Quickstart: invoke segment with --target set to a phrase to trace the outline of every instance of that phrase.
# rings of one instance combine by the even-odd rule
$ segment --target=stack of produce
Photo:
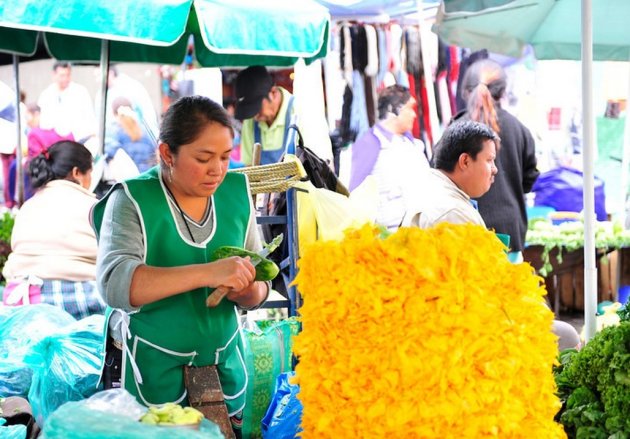
[[[584,247],[584,225],[582,221],[571,221],[555,225],[547,219],[538,218],[529,221],[526,239],[527,245],[539,245],[544,247],[542,255],[543,266],[540,271],[541,275],[546,276],[552,269],[549,256],[551,250],[558,247],[558,263],[562,263],[562,251],[572,251]],[[598,249],[617,249],[630,246],[630,230],[625,230],[619,223],[607,222],[596,222],[595,227],[595,244]]]
[[[428,230],[404,228],[386,238],[370,226],[348,232],[342,242],[318,242],[311,245],[301,259],[297,283],[305,301],[301,309],[303,330],[296,338],[293,351],[300,357],[296,371],[303,407],[303,438],[376,437],[469,437],[556,438],[565,436],[561,425],[554,422],[554,416],[560,407],[552,372],[557,352],[556,338],[551,331],[553,315],[544,302],[545,290],[529,264],[510,264],[505,253],[506,249],[494,234],[479,226],[443,224]]]
[[[172,403],[167,403],[160,406],[150,406],[147,412],[141,417],[140,421],[146,424],[157,425],[191,425],[200,424],[204,417],[202,413],[191,407],[183,407],[178,404]]]

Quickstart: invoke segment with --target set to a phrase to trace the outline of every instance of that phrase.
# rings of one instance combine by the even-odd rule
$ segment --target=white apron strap
[[[132,336],[131,332],[129,330],[129,326],[130,320],[128,314],[122,310],[116,308],[113,312],[119,313],[121,317],[119,321],[115,325],[113,329],[117,331],[119,326],[122,336],[122,344],[123,350],[125,355],[124,356],[128,358],[132,368],[135,379],[138,384],[142,384],[143,382],[141,374],[139,369],[133,356],[128,346],[128,340],[131,340]]]

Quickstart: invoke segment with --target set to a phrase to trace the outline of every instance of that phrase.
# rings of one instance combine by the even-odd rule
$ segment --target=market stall
[[[546,281],[554,311],[558,314],[561,309],[584,310],[583,294],[584,290],[583,276],[584,256],[584,225],[578,215],[568,212],[560,213],[556,212],[543,217],[530,219],[527,236],[527,246],[524,252],[524,259],[531,264]],[[630,231],[624,229],[618,222],[600,221],[595,226],[596,250],[595,258],[598,270],[598,302],[617,299],[616,289],[619,267],[615,251],[625,252],[630,245]],[[550,218],[554,213],[557,218],[565,217],[558,225]],[[610,264],[612,259],[616,264]]]
[[[596,146],[593,114],[592,69],[593,59],[608,60],[628,60],[628,28],[621,19],[623,8],[628,7],[628,2],[593,2],[588,0],[541,1],[537,2],[502,0],[489,7],[482,1],[461,2],[456,0],[444,0],[434,30],[443,38],[453,44],[479,49],[483,48],[518,57],[527,43],[533,45],[538,59],[582,59],[583,145],[585,228],[584,252],[585,256],[585,321],[588,339],[594,334],[595,326],[596,291],[595,242],[594,183],[593,166]],[[625,154],[623,173],[627,174],[627,158]],[[628,185],[625,176],[621,183]]]
[[[125,61],[180,64],[192,40],[197,61],[203,66],[246,66],[251,65],[290,66],[300,59],[308,63],[325,55],[328,49],[329,13],[325,8],[311,1],[303,1],[295,4],[285,0],[276,0],[263,4],[249,0],[237,2],[206,0],[151,1],[96,3],[89,1],[35,2],[24,0],[8,8],[0,8],[0,51],[13,54],[17,90],[20,57],[32,55],[39,47],[45,46],[48,54],[60,60],[84,62],[101,62],[102,105],[106,102],[106,77],[110,61]],[[53,371],[59,379],[57,399],[49,399],[46,386],[37,387],[40,405],[35,416],[42,425],[50,418],[49,433],[69,438],[68,427],[89,432],[92,438],[115,433],[102,418],[91,418],[94,422],[83,423],[89,418],[87,410],[94,416],[94,406],[87,403],[67,409],[72,414],[84,413],[73,421],[63,414],[48,417],[62,404],[69,401],[82,401],[96,391],[103,340],[98,339],[99,350],[84,353],[89,356],[90,364],[76,363]],[[41,340],[44,347],[54,344],[63,328],[51,328],[47,332],[37,326],[37,319],[29,315],[36,326],[23,335],[29,341],[15,337],[3,337],[6,347],[1,354],[17,353],[15,346],[22,346],[21,357],[8,368],[6,361],[0,362],[0,375],[7,374],[16,379],[33,372],[34,365],[21,362]],[[252,371],[267,373],[262,383],[252,380],[255,389],[262,388],[263,397],[270,397],[269,381],[276,377],[260,363],[269,357],[267,352],[256,351],[257,337],[264,329],[252,329],[247,362]],[[269,337],[284,354],[273,358],[274,374],[291,367],[289,339],[278,346],[280,325],[271,325]],[[168,437],[214,437],[215,431],[208,435],[166,429],[152,430],[143,427],[137,432],[127,431],[125,437]],[[19,325],[9,325],[11,309],[0,308],[0,329],[13,330]],[[29,395],[29,381],[22,381],[23,386],[12,390],[23,396]],[[38,367],[47,366],[58,357],[40,357]],[[99,323],[89,336],[102,337],[102,322]],[[246,421],[253,425],[259,424],[261,415],[257,406],[257,421],[252,421],[251,410]],[[73,358],[51,349],[46,355],[58,355],[67,361]],[[76,377],[84,378],[86,385],[75,391]],[[104,134],[104,107],[102,113],[100,136],[101,142]],[[37,312],[38,306],[21,307],[26,312]],[[78,342],[74,349],[85,351],[85,346]],[[289,226],[293,225],[292,211],[289,207]],[[295,270],[295,256],[288,262]],[[124,405],[110,404],[124,412]],[[1,397],[9,392],[3,387]],[[3,385],[13,383],[2,379]],[[297,326],[294,322],[291,327],[293,332]]]

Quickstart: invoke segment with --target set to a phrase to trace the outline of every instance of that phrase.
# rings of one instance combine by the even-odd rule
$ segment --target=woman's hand
[[[220,259],[211,263],[212,271],[212,276],[208,286],[214,288],[221,286],[226,287],[233,291],[240,291],[245,289],[251,285],[254,281],[256,273],[255,268],[250,261],[249,257],[243,258],[236,256]]]
[[[231,290],[227,295],[226,298],[236,303],[243,308],[251,308],[259,305],[265,300],[268,294],[268,285],[266,282],[258,281],[259,282],[254,282],[249,286],[239,291],[235,290]]]

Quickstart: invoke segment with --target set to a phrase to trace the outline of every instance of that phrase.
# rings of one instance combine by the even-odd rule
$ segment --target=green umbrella
[[[532,45],[537,59],[557,59],[580,60],[582,39],[581,24],[581,0],[444,0],[442,8],[433,27],[434,32],[451,44],[472,49],[485,48],[492,52],[505,54],[516,57],[521,56],[524,46],[528,44]],[[630,15],[630,0],[592,0],[593,45],[593,60],[630,61],[630,27],[627,22]]]
[[[260,65],[277,66],[291,66],[301,57],[307,62],[325,56],[327,51],[330,19],[328,10],[311,0],[267,0],[263,3],[256,0],[109,0],[105,1],[89,0],[17,0],[0,4],[0,51],[29,56],[37,49],[37,37],[40,32],[51,56],[61,60],[87,62],[100,61],[101,40],[109,40],[109,60],[117,62],[144,62],[178,64],[184,60],[190,36],[194,40],[195,54],[200,64],[207,67]]]
[[[587,341],[594,335],[597,294],[597,270],[595,264],[595,233],[593,151],[595,145],[592,97],[592,59],[630,61],[630,26],[626,23],[630,13],[630,0],[443,0],[433,30],[448,43],[474,49],[484,48],[497,53],[520,56],[525,45],[531,44],[538,59],[565,59],[582,60],[584,206],[585,304],[585,330]],[[622,164],[622,189],[627,190],[627,170],[630,159],[630,147],[624,145],[624,158]],[[626,117],[626,135],[630,131]]]

